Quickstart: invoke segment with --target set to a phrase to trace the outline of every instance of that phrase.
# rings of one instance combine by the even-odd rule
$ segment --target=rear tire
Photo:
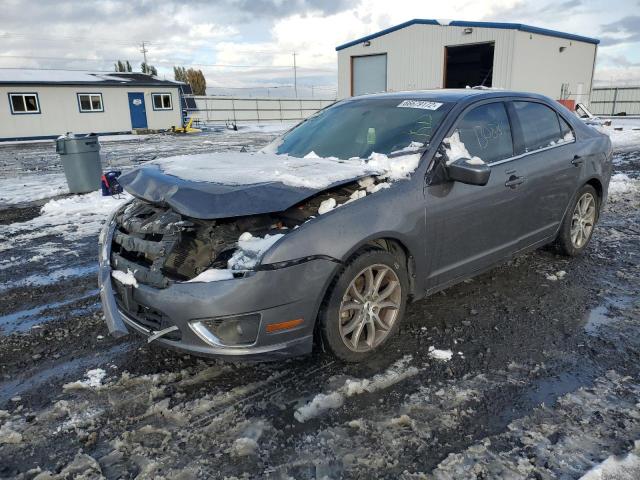
[[[578,192],[574,201],[568,210],[557,238],[556,243],[563,254],[573,257],[581,254],[586,248],[591,238],[599,216],[600,200],[596,191],[591,185],[584,185]]]
[[[385,250],[369,249],[356,254],[336,276],[329,289],[319,315],[320,330],[325,344],[336,357],[348,362],[361,362],[382,349],[386,343],[397,331],[405,310],[408,290],[408,280],[404,262],[395,255]]]

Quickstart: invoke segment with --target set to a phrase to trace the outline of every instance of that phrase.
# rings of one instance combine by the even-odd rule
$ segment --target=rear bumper
[[[312,347],[314,324],[324,292],[338,265],[328,259],[317,259],[288,267],[266,271],[258,271],[246,277],[207,283],[175,283],[164,289],[158,289],[140,284],[130,292],[135,303],[161,311],[168,324],[178,326],[180,341],[161,337],[153,340],[163,346],[201,356],[219,356],[265,360],[309,353]],[[118,304],[111,274],[109,259],[111,239],[114,230],[111,226],[102,239],[99,275],[100,292],[105,319],[110,332],[114,336],[127,335],[131,329],[148,337],[155,333],[152,329],[138,321]],[[236,316],[256,313],[260,318],[257,336],[251,344],[232,345],[199,335],[193,327],[194,322],[204,319],[216,319],[224,323],[226,317]],[[266,325],[302,318],[302,323],[292,329],[269,333]]]

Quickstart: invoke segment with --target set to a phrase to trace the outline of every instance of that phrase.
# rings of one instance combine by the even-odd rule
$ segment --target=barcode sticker
[[[396,107],[405,108],[412,108],[430,110],[436,110],[443,105],[442,103],[430,101],[412,100],[404,100]]]

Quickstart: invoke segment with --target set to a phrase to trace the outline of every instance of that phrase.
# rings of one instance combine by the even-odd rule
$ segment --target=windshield
[[[451,104],[427,100],[405,99],[396,97],[390,98],[376,98],[358,99],[338,103],[317,113],[273,143],[267,148],[278,154],[285,154],[296,157],[304,157],[312,152],[321,157],[334,157],[342,159],[356,158],[367,158],[373,153],[388,154],[406,149],[414,151],[427,146],[440,123],[451,107]]]

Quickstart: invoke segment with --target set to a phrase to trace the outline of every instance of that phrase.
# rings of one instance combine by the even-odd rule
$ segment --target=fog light
[[[279,332],[285,330],[289,330],[295,328],[299,326],[303,323],[303,319],[302,318],[276,323],[266,325],[266,329],[267,333],[272,333]]]
[[[245,315],[211,319],[204,319],[191,322],[192,329],[204,340],[209,343],[216,345],[227,346],[246,346],[255,343],[258,334],[260,322],[260,314]]]

